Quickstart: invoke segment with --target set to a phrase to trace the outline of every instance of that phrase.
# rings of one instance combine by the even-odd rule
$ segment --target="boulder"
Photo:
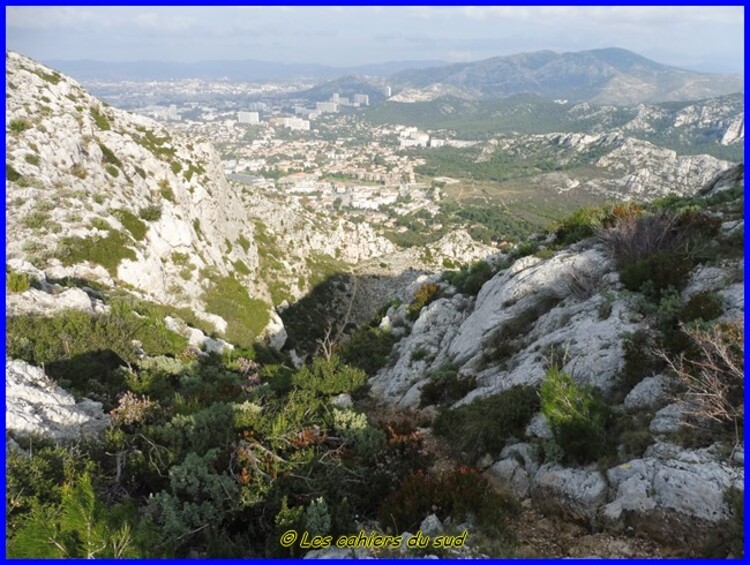
[[[7,359],[6,364],[6,430],[17,437],[40,436],[56,441],[72,441],[87,436],[98,436],[108,424],[108,416],[104,414],[101,403],[86,399],[77,400],[69,393],[58,386],[44,374],[43,369],[30,365],[23,361]]]
[[[594,467],[586,468],[567,468],[554,464],[544,464],[533,478],[531,492],[533,500],[542,511],[559,514],[569,519],[590,525],[596,525],[599,508],[607,502],[608,487],[606,479],[603,474]]]

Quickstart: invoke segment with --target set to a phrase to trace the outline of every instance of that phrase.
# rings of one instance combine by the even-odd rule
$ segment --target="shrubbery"
[[[31,281],[28,275],[24,273],[8,272],[6,275],[6,287],[8,292],[13,293],[19,293],[24,292],[31,287]]]
[[[231,343],[246,347],[251,347],[267,324],[270,318],[268,305],[258,299],[251,298],[242,284],[232,277],[224,277],[213,280],[211,288],[203,295],[207,311],[220,316],[228,322],[225,336]]]
[[[443,278],[450,284],[456,287],[460,293],[476,296],[484,284],[494,275],[494,271],[490,264],[485,261],[478,261],[470,266],[461,268],[459,271],[451,271],[444,273]]]
[[[576,384],[570,376],[554,366],[549,368],[540,391],[542,411],[548,420],[556,442],[562,449],[565,459],[569,463],[587,463],[596,460],[607,453],[607,428],[610,418],[610,410],[593,387]]]
[[[456,402],[465,396],[472,390],[476,388],[476,380],[472,377],[466,377],[459,375],[457,367],[452,364],[447,364],[436,370],[429,373],[430,380],[422,387],[421,392],[420,407],[435,405],[447,405]]]
[[[424,283],[414,291],[414,301],[407,307],[407,315],[410,320],[415,320],[418,318],[422,308],[429,304],[438,298],[441,290],[439,285],[432,283]]]
[[[75,236],[64,237],[58,245],[57,255],[63,264],[68,266],[87,261],[100,265],[107,269],[112,276],[117,276],[117,268],[123,259],[136,260],[136,253],[128,246],[132,241],[122,233],[113,230],[105,237],[96,236],[89,238],[83,238]]]
[[[354,392],[361,388],[366,382],[366,374],[362,370],[343,364],[338,355],[334,354],[329,357],[318,357],[313,360],[312,364],[303,366],[294,376],[292,381],[294,385],[304,390],[310,390],[327,395],[331,395]]]
[[[535,388],[527,386],[516,386],[504,392],[477,400],[469,404],[453,409],[441,411],[432,426],[435,433],[446,438],[458,453],[464,452],[471,458],[476,458],[488,452],[497,455],[510,437],[523,437],[525,429],[535,412],[539,410],[539,397]]]
[[[350,338],[343,346],[340,352],[342,360],[346,363],[364,370],[368,376],[374,375],[378,370],[386,365],[394,344],[397,342],[397,338],[390,332],[371,326],[362,326],[355,331]]]

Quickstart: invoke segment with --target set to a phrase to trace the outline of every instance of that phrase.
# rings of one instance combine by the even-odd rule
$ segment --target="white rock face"
[[[281,350],[285,343],[287,338],[287,333],[282,320],[278,314],[274,311],[271,311],[270,316],[270,320],[266,327],[263,335],[268,341],[269,346],[277,350]]]
[[[76,402],[72,395],[59,387],[44,374],[43,370],[22,361],[6,359],[6,430],[18,437],[33,436],[37,435],[57,441],[72,441],[84,436],[95,436],[101,433],[108,423],[108,417],[103,413],[101,403],[86,399]]]
[[[168,316],[164,319],[166,328],[188,339],[188,343],[192,346],[210,353],[216,353],[221,354],[235,349],[233,345],[221,339],[215,339],[205,335],[202,331],[196,328],[189,327],[184,321]]]
[[[682,536],[694,536],[701,532],[700,525],[715,524],[728,517],[728,507],[724,497],[726,490],[731,486],[742,488],[742,469],[712,460],[707,460],[699,454],[685,450],[667,459],[647,458],[635,460],[611,469],[607,473],[610,484],[614,491],[614,499],[602,509],[602,520],[610,527],[617,530],[627,527],[651,534],[665,541],[678,539]],[[683,539],[695,544],[696,539]]]
[[[558,465],[545,464],[539,470],[533,479],[532,496],[539,506],[547,511],[556,512],[576,521],[590,523],[596,516],[599,509],[607,500],[608,486],[606,479],[597,469],[575,469],[565,468]]]
[[[634,387],[628,394],[624,400],[623,405],[629,409],[638,409],[651,408],[663,404],[667,399],[667,389],[669,381],[664,375],[656,375],[645,378]]]
[[[617,375],[623,364],[622,333],[638,330],[640,316],[631,310],[627,302],[620,300],[613,301],[606,316],[601,314],[607,301],[600,291],[619,288],[619,282],[608,255],[599,246],[589,249],[564,251],[547,260],[529,257],[518,260],[508,269],[499,273],[483,286],[474,303],[460,295],[439,300],[423,309],[410,334],[396,345],[398,360],[394,366],[382,369],[371,381],[374,392],[388,401],[403,407],[415,407],[419,402],[420,391],[430,372],[448,363],[454,363],[464,375],[476,376],[478,387],[458,404],[504,391],[515,385],[537,385],[543,380],[549,353],[553,349],[568,351],[568,361],[563,368],[577,381],[592,385],[607,393],[615,387]],[[491,353],[499,340],[498,335],[518,341],[518,349],[506,364],[493,363]],[[390,309],[387,320],[394,329],[403,324],[400,310]]]
[[[419,391],[426,378],[429,367],[438,367],[447,362],[445,353],[466,315],[468,301],[462,294],[449,298],[440,299],[425,307],[414,324],[409,338],[401,340],[396,346],[399,356],[398,362],[391,368],[386,367],[377,373],[370,381],[374,393],[402,407],[413,407],[419,404]]]
[[[104,313],[110,309],[100,301],[92,298],[82,289],[74,288],[63,290],[57,294],[53,294],[32,288],[25,292],[6,294],[6,316],[16,316],[26,314],[34,314],[46,316],[50,316],[58,312],[69,309],[81,310],[90,314]]]
[[[558,300],[569,295],[575,277],[595,284],[611,267],[610,259],[599,250],[590,249],[578,254],[565,251],[546,261],[533,257],[526,257],[517,261],[507,270],[497,275],[482,287],[477,297],[475,310],[465,321],[455,339],[451,343],[449,353],[457,364],[476,363],[482,350],[487,346],[486,342],[491,333],[501,331],[506,326],[539,307],[542,302]]]

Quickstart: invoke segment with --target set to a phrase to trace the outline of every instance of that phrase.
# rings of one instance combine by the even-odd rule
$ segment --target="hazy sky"
[[[343,66],[399,60],[436,59],[451,61],[477,60],[494,56],[545,49],[569,51],[615,46],[629,49],[660,62],[703,71],[744,73],[744,9],[738,7],[299,7],[6,7],[6,47],[40,60],[64,59],[196,61],[210,59],[255,59],[283,62],[316,63]]]

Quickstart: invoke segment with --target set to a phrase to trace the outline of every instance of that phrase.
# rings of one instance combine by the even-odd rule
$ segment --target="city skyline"
[[[742,7],[628,7],[193,7],[6,7],[6,47],[40,60],[163,61],[185,62],[252,59],[283,63],[314,63],[339,67],[408,60],[472,61],[516,53],[549,49],[558,52],[614,47],[629,49],[661,63],[706,72],[744,74],[744,12]]]

